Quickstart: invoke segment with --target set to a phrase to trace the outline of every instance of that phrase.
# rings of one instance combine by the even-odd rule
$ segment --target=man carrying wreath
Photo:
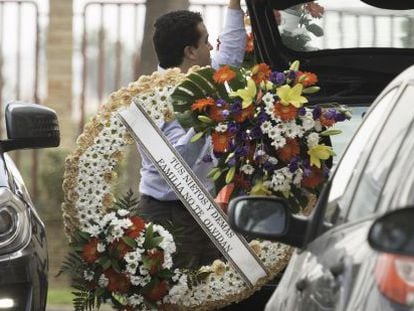
[[[240,0],[229,0],[224,31],[220,36],[220,46],[212,60],[209,53],[213,48],[209,41],[208,32],[199,13],[188,11],[177,11],[168,13],[158,18],[155,24],[155,31],[153,41],[159,64],[159,71],[176,67],[185,72],[194,65],[204,66],[211,65],[214,69],[224,64],[238,66],[242,63],[245,51],[247,37],[244,24],[244,15],[240,5]],[[141,179],[139,187],[141,197],[138,209],[141,216],[150,221],[164,225],[172,224],[177,230],[174,238],[177,246],[177,251],[174,263],[176,267],[185,268],[192,268],[211,263],[215,259],[220,257],[220,253],[177,197],[174,192],[145,154],[140,150],[142,158]],[[162,123],[159,128],[180,154],[209,191],[214,191],[213,183],[205,177],[212,167],[211,152],[211,138],[203,138],[193,143],[189,142],[195,133],[193,127],[187,131],[181,127],[177,120]]]

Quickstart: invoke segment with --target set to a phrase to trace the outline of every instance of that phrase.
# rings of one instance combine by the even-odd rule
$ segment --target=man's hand
[[[240,4],[241,0],[230,0],[229,3],[228,7],[231,9],[235,9],[239,10],[241,9],[241,5]]]

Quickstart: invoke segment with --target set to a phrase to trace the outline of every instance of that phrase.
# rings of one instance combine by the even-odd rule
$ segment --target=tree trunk
[[[147,0],[147,6],[145,24],[145,29],[142,47],[141,52],[141,67],[139,71],[140,74],[149,74],[156,70],[158,64],[152,40],[153,32],[153,26],[157,18],[162,15],[171,11],[188,9],[189,5],[189,0]]]
[[[152,41],[153,31],[153,25],[158,17],[166,13],[171,11],[188,9],[189,5],[189,0],[147,0],[144,36],[141,51],[140,64],[138,71],[139,75],[144,74],[150,74],[157,70],[158,63]],[[128,174],[127,181],[129,187],[134,190],[134,193],[137,194],[140,177],[139,170],[141,166],[141,159],[136,148],[130,148],[127,158],[127,166],[126,173]]]

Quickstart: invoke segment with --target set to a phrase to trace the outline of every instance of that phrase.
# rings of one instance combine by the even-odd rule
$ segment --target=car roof
[[[362,0],[360,1],[372,6],[385,9],[405,10],[406,9],[414,9],[414,1],[410,0],[392,0],[394,1],[386,0]],[[295,5],[311,2],[314,0],[267,0],[273,8],[282,10],[291,7]]]
[[[302,70],[315,72],[318,76],[321,92],[317,95],[310,98],[313,103],[334,101],[350,105],[359,104],[371,104],[389,82],[401,72],[414,63],[414,48],[392,48],[387,47],[381,48],[375,47],[324,49],[303,52],[291,49],[284,44],[275,19],[274,10],[287,8],[293,5],[309,2],[305,0],[267,0],[263,1],[251,0],[246,0],[255,41],[255,50],[258,61],[266,62],[275,70],[286,69],[293,60],[300,60]],[[414,1],[398,0],[392,1],[364,0],[364,2],[377,7],[383,7],[399,9],[414,8]],[[329,1],[337,5],[338,0],[324,0],[325,3]],[[414,11],[408,11],[411,15]]]

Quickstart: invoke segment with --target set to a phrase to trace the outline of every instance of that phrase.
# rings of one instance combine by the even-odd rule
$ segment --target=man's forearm
[[[241,0],[230,0],[229,3],[228,7],[231,9],[241,9],[241,5],[240,4]]]

